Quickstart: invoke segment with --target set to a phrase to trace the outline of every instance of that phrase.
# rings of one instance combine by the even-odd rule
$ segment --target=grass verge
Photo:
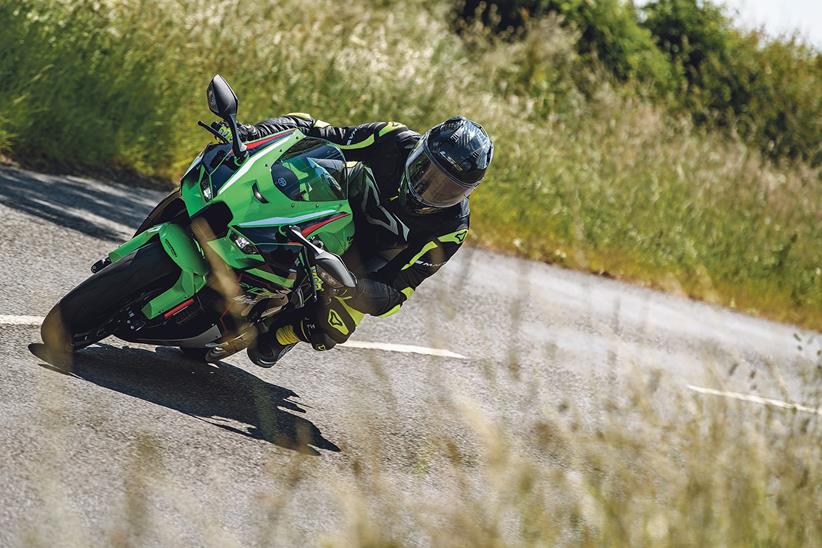
[[[607,411],[604,418],[595,418],[572,403],[543,404],[533,411],[536,419],[523,431],[490,417],[469,401],[455,402],[456,413],[468,423],[479,440],[476,454],[453,443],[440,445],[446,471],[435,481],[450,486],[434,500],[415,492],[403,497],[397,487],[384,479],[377,462],[364,464],[356,482],[340,494],[349,510],[346,529],[328,539],[331,546],[401,546],[413,542],[439,546],[818,546],[822,533],[822,487],[820,415],[763,408],[722,398],[702,398],[681,392],[664,393],[658,376],[653,375],[594,405]]]
[[[0,24],[6,31],[0,51],[0,149],[19,159],[91,169],[121,169],[172,180],[202,145],[205,137],[194,125],[196,118],[208,118],[203,91],[212,73],[223,73],[239,92],[242,120],[252,121],[283,112],[306,111],[338,125],[394,118],[420,131],[458,111],[483,123],[496,140],[498,153],[488,180],[473,200],[473,241],[497,249],[675,291],[764,316],[822,330],[822,276],[820,171],[799,163],[776,167],[734,138],[699,131],[623,91],[612,89],[595,68],[583,72],[575,62],[575,37],[550,18],[539,23],[524,41],[509,43],[458,37],[450,31],[444,3],[357,0],[341,11],[331,0],[244,3],[233,7],[201,1],[23,0],[0,5]]]

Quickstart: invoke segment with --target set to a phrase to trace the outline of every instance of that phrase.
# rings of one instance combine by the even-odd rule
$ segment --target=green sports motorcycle
[[[309,303],[329,298],[333,291],[354,287],[355,279],[339,257],[350,246],[354,236],[353,214],[347,199],[346,162],[341,150],[326,141],[307,137],[295,129],[244,144],[239,138],[236,118],[238,101],[229,84],[216,74],[207,89],[209,109],[226,123],[231,137],[202,122],[197,122],[221,141],[206,146],[184,173],[179,190],[168,196],[152,211],[135,236],[92,266],[93,275],[63,297],[45,318],[40,332],[48,350],[62,354],[71,353],[111,335],[130,342],[180,347],[188,356],[215,362],[252,344],[257,334],[298,318]]]

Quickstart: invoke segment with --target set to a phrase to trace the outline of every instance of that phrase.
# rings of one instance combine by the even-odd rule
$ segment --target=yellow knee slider
[[[275,338],[279,344],[284,345],[294,344],[299,342],[302,340],[296,335],[293,326],[285,326],[278,329],[275,334]]]

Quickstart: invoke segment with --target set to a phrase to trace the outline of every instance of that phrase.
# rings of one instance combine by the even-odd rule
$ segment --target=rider
[[[356,288],[338,295],[326,305],[316,305],[298,322],[261,335],[248,350],[249,358],[258,365],[269,368],[299,341],[309,342],[316,350],[326,350],[347,340],[365,314],[384,317],[395,313],[421,282],[433,274],[459,249],[467,234],[469,223],[468,195],[478,186],[493,157],[493,144],[481,126],[461,116],[452,117],[421,135],[396,122],[378,122],[349,127],[336,127],[303,113],[294,113],[250,125],[240,125],[240,138],[245,141],[254,140],[279,132],[296,128],[306,135],[328,140],[344,151],[350,170],[362,170],[353,177],[363,182],[352,201],[356,226],[354,246],[343,257],[347,265],[359,275]]]

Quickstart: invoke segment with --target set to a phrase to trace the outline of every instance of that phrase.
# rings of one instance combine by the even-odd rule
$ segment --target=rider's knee
[[[317,311],[316,322],[322,329],[322,331],[326,334],[338,344],[345,343],[357,327],[357,322],[351,315],[348,310],[337,302],[333,302],[330,307],[325,307]]]
[[[300,338],[311,344],[314,349],[322,351],[331,349],[337,344],[341,344],[348,340],[350,333],[344,333],[323,322],[317,322],[310,318],[305,318],[300,324],[299,332],[302,336]]]
[[[334,339],[324,332],[320,331],[320,332],[313,334],[310,342],[312,346],[315,350],[322,351],[329,350],[333,348],[338,343]]]
[[[346,342],[357,327],[357,319],[353,317],[347,308],[338,302],[333,301],[328,305],[315,307],[301,322],[299,330],[303,340],[310,343],[317,350],[328,350],[339,344]]]

